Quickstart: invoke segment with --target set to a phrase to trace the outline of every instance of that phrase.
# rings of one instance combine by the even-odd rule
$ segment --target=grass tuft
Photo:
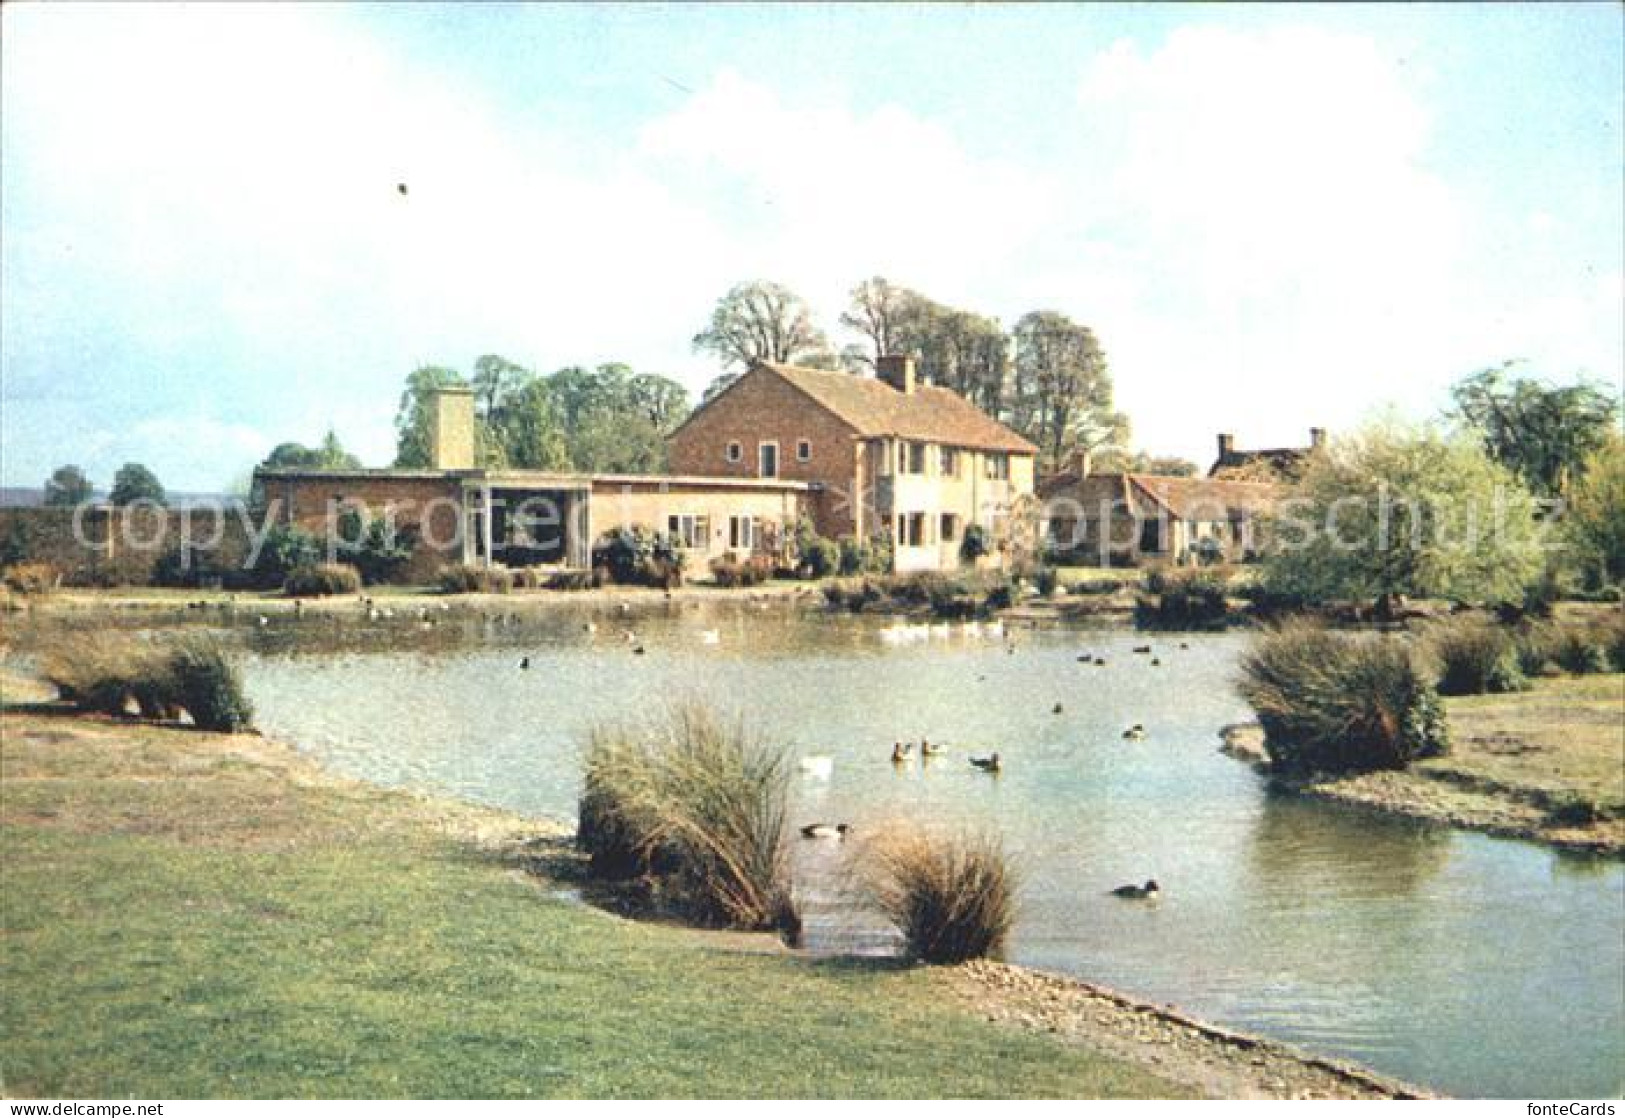
[[[799,932],[799,919],[792,897],[786,827],[790,768],[787,751],[756,739],[741,721],[727,722],[706,706],[691,703],[674,706],[665,724],[648,733],[622,726],[594,728],[587,747],[578,839],[598,873],[611,877],[648,876],[664,879],[679,910],[697,922],[751,930],[777,929],[793,936]]]
[[[102,635],[94,639],[86,637],[63,638],[42,654],[41,675],[57,688],[63,699],[85,710],[121,717],[133,709],[146,719],[175,721],[184,711],[198,728],[229,732],[249,727],[252,721],[252,707],[243,690],[240,675],[213,640],[203,637],[186,637],[165,646],[128,638]]]
[[[1338,634],[1304,622],[1294,622],[1266,632],[1256,640],[1241,662],[1240,694],[1254,707],[1265,732],[1272,764],[1277,770],[1329,772],[1401,769],[1420,758],[1442,754],[1447,749],[1447,730],[1437,694],[1416,650],[1402,639]]]
[[[941,836],[911,825],[883,829],[860,854],[860,870],[867,893],[903,935],[909,956],[930,964],[952,965],[998,952],[1013,923],[1015,906],[1015,878],[998,838],[990,834]]]
[[[1425,647],[1437,665],[1437,690],[1443,696],[1503,693],[1525,690],[1529,686],[1517,641],[1507,630],[1485,618],[1463,617],[1434,624],[1425,633]]]

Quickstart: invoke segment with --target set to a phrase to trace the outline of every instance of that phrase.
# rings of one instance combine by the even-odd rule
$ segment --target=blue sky
[[[543,370],[619,359],[701,388],[718,370],[688,345],[719,295],[740,278],[773,278],[804,294],[832,333],[850,287],[875,273],[1010,323],[1031,308],[1056,308],[1095,328],[1142,448],[1208,460],[1215,430],[1234,430],[1243,446],[1301,441],[1308,426],[1348,427],[1382,404],[1429,416],[1458,376],[1513,357],[1556,379],[1582,372],[1617,384],[1625,357],[1621,9],[1613,5],[1392,6],[366,6],[7,5],[0,13],[0,480],[37,485],[56,464],[76,460],[102,485],[123,460],[145,460],[175,489],[217,489],[235,482],[277,441],[318,439],[329,425],[371,464],[387,463],[401,379],[422,362],[463,367],[493,351]]]

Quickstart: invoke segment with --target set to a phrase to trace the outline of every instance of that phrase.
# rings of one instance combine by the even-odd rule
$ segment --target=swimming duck
[[[999,753],[995,752],[986,757],[974,757],[970,759],[970,764],[980,770],[992,774],[999,774],[1002,770]]]
[[[714,646],[720,644],[720,631],[715,629],[710,630],[702,630],[699,635],[702,644]]]
[[[814,823],[806,825],[801,828],[801,833],[804,838],[811,839],[844,839],[851,828],[849,824],[843,823]]]
[[[632,647],[632,652],[634,655],[641,656],[646,654],[646,650],[643,645],[639,644]]]
[[[1122,735],[1124,740],[1130,740],[1135,741],[1142,740],[1146,737],[1146,732],[1142,724],[1137,723],[1124,731]]]
[[[1094,661],[1094,665],[1098,667],[1103,667],[1107,665],[1106,660],[1102,657],[1097,657]]]
[[[1161,662],[1160,658],[1154,657],[1150,660],[1150,666],[1155,667],[1161,666]]]
[[[939,755],[943,752],[943,747],[939,745],[933,745],[927,740],[922,739],[920,746],[921,754],[923,758],[930,758]]]
[[[530,667],[530,657],[524,656],[519,663],[519,668],[522,670],[528,670]]]
[[[1132,650],[1134,654],[1148,655],[1152,653],[1152,646],[1149,645],[1135,646]]]
[[[1112,890],[1111,894],[1117,897],[1125,899],[1155,899],[1160,893],[1160,888],[1155,880],[1147,880],[1144,885],[1135,885],[1131,884],[1120,886]]]
[[[1052,709],[1052,713],[1058,715],[1064,713],[1064,708],[1063,703],[1057,702]]]
[[[911,758],[913,746],[896,741],[891,756],[892,763],[899,766],[907,764]]]

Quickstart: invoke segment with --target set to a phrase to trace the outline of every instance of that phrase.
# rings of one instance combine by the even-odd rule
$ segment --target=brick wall
[[[854,533],[854,520],[847,497],[859,487],[855,430],[777,376],[761,371],[749,373],[690,420],[668,441],[671,473],[744,479],[760,477],[759,447],[762,442],[778,443],[780,479],[820,483],[828,492],[809,507],[821,535],[836,537]],[[741,454],[737,462],[728,461],[728,444],[737,443]],[[798,445],[805,439],[810,453],[806,461],[798,458]]]
[[[337,507],[365,506],[367,518],[390,515],[398,531],[411,529],[419,539],[412,556],[398,577],[403,582],[429,582],[442,566],[463,561],[459,516],[461,481],[455,478],[414,475],[348,476],[311,474],[293,479],[261,475],[268,507],[277,521],[298,526],[324,540]]]

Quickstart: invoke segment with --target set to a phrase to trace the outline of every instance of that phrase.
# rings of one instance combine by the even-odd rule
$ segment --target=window
[[[1009,455],[998,451],[987,455],[985,461],[986,478],[993,480],[1008,480],[1010,476]]]
[[[1164,550],[1162,528],[1162,522],[1158,519],[1153,518],[1144,521],[1141,527],[1139,542],[1139,551],[1146,553],[1160,553]]]
[[[941,476],[949,478],[957,478],[960,474],[960,452],[956,447],[940,446],[939,471]]]
[[[898,520],[898,538],[900,546],[913,547],[925,546],[926,541],[926,517],[924,513],[917,512],[899,515]]]
[[[725,454],[727,462],[736,464],[742,461],[743,454],[741,444],[736,441],[727,442]]]
[[[924,475],[926,471],[926,445],[922,443],[905,442],[899,444],[899,474]]]
[[[778,446],[777,442],[764,442],[759,445],[759,475],[763,478],[775,478],[779,477]]]
[[[810,440],[802,439],[797,441],[797,448],[796,457],[799,462],[809,462],[812,454],[812,448]]]
[[[680,548],[687,549],[707,549],[709,536],[709,518],[704,515],[682,514],[673,514],[668,517],[668,531]]]
[[[729,520],[729,549],[748,552],[756,549],[756,529],[755,518],[748,516],[732,516]]]
[[[959,518],[953,513],[942,513],[940,517],[940,541],[950,543],[958,538]]]

